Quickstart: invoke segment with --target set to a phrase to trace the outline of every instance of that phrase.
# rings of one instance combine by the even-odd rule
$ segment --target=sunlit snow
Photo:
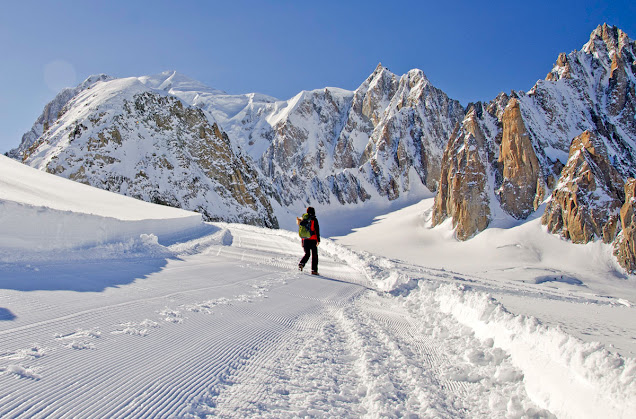
[[[0,417],[344,417],[634,417],[636,409],[635,281],[617,266],[608,247],[598,242],[578,247],[546,232],[537,219],[519,226],[490,229],[466,242],[456,241],[448,224],[430,229],[430,198],[374,218],[379,208],[361,208],[357,220],[361,227],[341,237],[324,238],[320,245],[319,278],[296,270],[302,252],[296,232],[222,223],[202,223],[198,214],[149,204],[87,187],[24,166],[2,157],[0,161]],[[317,210],[321,226],[344,233],[354,218]]]

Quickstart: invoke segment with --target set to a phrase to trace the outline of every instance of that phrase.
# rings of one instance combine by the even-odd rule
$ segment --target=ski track
[[[372,291],[367,275],[320,249],[320,278],[297,272],[297,261],[303,253],[297,240],[248,227],[231,226],[232,244],[226,245],[193,243],[197,250],[169,263],[163,270],[119,288],[110,288],[98,294],[62,291],[67,298],[65,307],[54,306],[60,298],[47,291],[19,292],[0,290],[3,307],[24,307],[14,322],[0,322],[0,418],[50,417],[124,418],[139,417],[200,417],[213,414],[224,417],[355,416],[388,417],[504,417],[507,412],[484,412],[476,401],[480,397],[518,397],[527,406],[520,383],[500,389],[481,385],[479,379],[448,373],[466,360],[466,354],[453,346],[454,339],[440,339],[458,332],[463,345],[472,334],[433,307],[430,319],[419,319],[401,298]],[[506,355],[495,357],[494,368],[506,362]],[[475,340],[473,347],[485,346]]]

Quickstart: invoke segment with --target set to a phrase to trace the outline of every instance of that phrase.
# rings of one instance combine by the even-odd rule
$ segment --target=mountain
[[[62,92],[46,109],[31,131],[26,134],[20,147],[8,153],[11,157],[20,158],[28,165],[80,182],[147,201],[200,212],[208,220],[223,220],[278,227],[270,202],[275,195],[268,183],[249,163],[249,157],[233,144],[210,115],[198,108],[190,106],[164,91],[162,83],[154,89],[149,78],[114,79],[104,76],[90,78],[74,90]]]
[[[95,75],[76,88],[64,91],[50,103],[20,145],[9,154],[32,166],[105,189],[147,200],[202,212],[206,219],[234,221],[277,227],[281,218],[310,204],[325,210],[337,211],[371,203],[383,205],[404,199],[417,200],[428,191],[438,192],[432,214],[433,227],[450,219],[458,238],[465,241],[489,227],[514,225],[539,216],[550,231],[577,242],[626,240],[620,215],[626,193],[622,185],[636,173],[636,45],[622,30],[604,24],[595,29],[581,50],[560,54],[548,75],[528,91],[502,93],[489,102],[471,103],[466,109],[431,84],[422,71],[414,69],[399,77],[380,65],[355,91],[331,88],[302,92],[286,101],[259,94],[231,95],[174,72],[124,79]]]
[[[538,211],[544,211],[543,220],[550,230],[576,242],[587,242],[596,238],[610,244],[619,232],[619,213],[624,201],[623,182],[635,174],[636,144],[636,43],[618,28],[603,25],[595,29],[581,51],[560,55],[545,80],[540,80],[530,91],[501,94],[491,102],[471,104],[462,122],[449,141],[442,166],[445,168],[433,215],[435,225],[451,217],[460,238],[467,239],[491,225],[503,225],[526,219]],[[472,185],[468,194],[465,190],[467,184]]]
[[[260,94],[234,95],[202,88],[192,81],[173,82],[184,78],[170,73],[161,73],[170,82],[162,82],[154,76],[154,85],[166,85],[169,93],[189,104],[203,109],[215,118],[232,139],[251,156],[263,175],[272,180],[284,206],[292,206],[296,203],[331,204],[353,204],[372,199],[394,200],[411,190],[411,182],[416,181],[436,190],[443,148],[454,126],[463,116],[464,108],[431,84],[420,70],[413,70],[400,78],[381,65],[353,92],[336,88],[329,88],[302,92],[287,101],[282,101]]]
[[[284,214],[284,208],[300,209],[309,204],[333,208],[370,201],[386,203],[410,194],[421,197],[424,185],[436,190],[444,144],[464,111],[461,105],[431,85],[422,72],[415,69],[400,78],[379,65],[373,73],[356,91],[331,88],[302,92],[285,102],[259,94],[229,95],[174,72],[135,78],[115,79],[105,76],[91,77],[75,89],[63,92],[49,105],[17,149],[11,151],[9,155],[37,168],[98,187],[150,201],[201,212],[206,219],[244,222],[272,227],[278,227],[277,211]]]

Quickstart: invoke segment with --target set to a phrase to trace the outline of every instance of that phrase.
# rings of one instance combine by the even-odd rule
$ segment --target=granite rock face
[[[595,133],[586,131],[572,141],[569,159],[547,205],[542,221],[552,233],[558,233],[576,243],[586,243],[594,239],[600,239],[607,244],[615,239],[619,225],[619,214],[624,201],[624,182],[615,168],[610,163],[605,145]]]
[[[487,195],[491,214],[503,214],[513,220],[522,220],[537,212],[548,197],[544,218],[551,231],[557,231],[577,242],[585,242],[596,236],[608,242],[613,240],[617,232],[617,206],[622,204],[622,179],[634,177],[636,169],[636,106],[634,90],[636,85],[635,44],[618,28],[602,25],[593,31],[589,40],[580,51],[560,54],[551,72],[528,92],[512,92],[508,95],[502,93],[494,101],[468,105],[475,111],[471,124],[479,127],[484,139],[482,164],[488,175]],[[434,209],[433,223],[437,224],[447,217],[452,217],[454,225],[463,226],[466,216],[446,209],[438,203],[447,200],[443,186]],[[443,185],[466,182],[466,170],[452,165],[442,176]],[[564,208],[573,210],[566,215],[559,213]],[[606,201],[607,209],[598,204],[600,199]],[[468,130],[462,126],[459,138]],[[572,152],[578,157],[572,161]]]
[[[432,221],[434,225],[440,224],[448,217],[452,217],[453,226],[456,230],[456,236],[461,240],[465,240],[485,229],[490,221],[490,211],[488,189],[489,185],[487,167],[488,159],[484,135],[476,120],[476,111],[472,109],[462,123],[453,134],[445,150],[442,161],[442,169],[438,194],[436,195]]]
[[[621,227],[621,231],[615,242],[614,253],[622,267],[631,273],[636,272],[636,213],[635,209],[636,203],[636,179],[630,177],[625,184],[625,202],[620,210]]]
[[[502,170],[503,182],[496,192],[502,209],[512,216],[517,219],[524,219],[537,209],[538,205],[542,200],[545,192],[543,184],[542,170],[534,150],[533,145],[521,114],[519,103],[516,99],[512,99],[508,104],[503,114],[501,122],[503,126],[499,160]]]

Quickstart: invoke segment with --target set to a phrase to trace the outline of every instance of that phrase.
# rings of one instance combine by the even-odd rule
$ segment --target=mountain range
[[[432,226],[451,222],[460,241],[468,239],[487,228],[505,226],[540,216],[548,230],[578,244],[596,240],[613,244],[620,263],[628,270],[636,269],[633,202],[636,165],[636,43],[617,27],[602,25],[595,29],[580,51],[560,54],[546,77],[528,91],[502,93],[489,102],[470,103],[466,108],[432,85],[421,70],[412,70],[400,77],[381,65],[354,91],[333,88],[305,91],[286,101],[259,94],[230,95],[172,71],[157,75],[116,79],[105,75],[92,76],[75,88],[63,90],[49,103],[19,146],[7,154],[31,166],[104,189],[152,202],[198,211],[208,220],[221,220],[279,227],[282,219],[308,205],[331,211],[422,197],[429,192],[436,192]]]

